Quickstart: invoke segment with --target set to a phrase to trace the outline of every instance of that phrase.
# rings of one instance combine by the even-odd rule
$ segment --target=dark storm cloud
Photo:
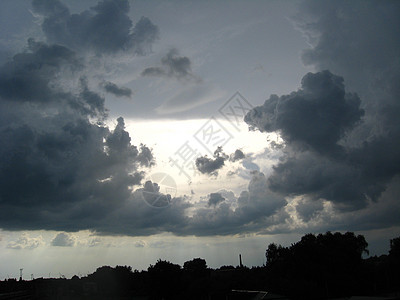
[[[114,53],[121,50],[126,50],[138,55],[144,55],[151,52],[151,46],[158,37],[159,33],[158,27],[153,24],[148,18],[142,17],[134,26],[128,15],[130,7],[128,1],[124,0],[109,0],[101,1],[94,7],[79,14],[71,14],[68,8],[64,4],[57,0],[33,0],[32,5],[34,12],[43,15],[44,19],[42,25],[42,29],[46,36],[48,42],[60,44],[75,49],[89,49],[99,53]]]
[[[316,217],[323,209],[323,205],[322,201],[315,201],[307,199],[302,199],[296,206],[296,211],[297,213],[304,222],[307,222]]]
[[[185,56],[179,56],[179,53],[177,49],[171,49],[167,54],[167,55],[162,58],[161,63],[162,61],[162,66],[158,67],[149,67],[142,71],[141,76],[151,76],[172,78],[199,81],[199,79],[192,73],[191,66],[191,62],[189,58]]]
[[[84,66],[78,62],[73,52],[62,46],[53,46],[29,40],[29,46],[26,52],[15,55],[13,59],[0,68],[2,75],[0,81],[0,139],[2,143],[0,154],[0,226],[5,229],[15,230],[44,229],[65,230],[96,229],[96,221],[122,206],[132,195],[132,186],[139,185],[144,175],[144,168],[151,166],[155,163],[151,149],[142,144],[138,147],[131,144],[131,138],[126,130],[123,118],[118,118],[116,128],[112,131],[103,123],[107,116],[107,110],[104,105],[105,99],[89,89],[88,79],[79,75]],[[74,76],[80,78],[80,91],[66,89],[68,80],[74,80]]]
[[[303,77],[301,88],[296,92],[279,97],[273,94],[262,106],[256,107],[245,116],[245,120],[251,127],[256,128],[263,132],[270,132],[279,131],[282,137],[287,143],[298,144],[303,147],[308,147],[321,152],[333,151],[338,147],[337,142],[344,136],[345,132],[353,127],[361,118],[364,112],[359,108],[360,100],[356,94],[346,93],[343,82],[343,78],[332,74],[328,70],[314,74],[310,72]]]
[[[386,81],[384,70],[398,69],[397,59],[399,55],[400,42],[398,36],[400,4],[396,1],[340,1],[305,1],[301,7],[297,23],[299,27],[308,38],[313,47],[304,51],[303,61],[320,69],[328,69],[343,76],[352,89],[357,88],[357,92],[362,95],[363,101],[370,101],[364,98],[364,93],[373,87],[368,84],[380,77]],[[388,80],[388,84],[393,83]]]
[[[242,192],[235,202],[235,205],[226,201],[220,201],[219,205],[214,205],[204,208],[198,208],[192,218],[189,219],[187,225],[181,228],[181,231],[177,231],[178,234],[194,234],[199,236],[239,234],[260,231],[274,224],[284,223],[288,215],[281,209],[286,205],[286,201],[279,195],[272,192],[268,189],[267,179],[264,174],[256,171],[252,174],[252,178],[249,183],[247,190]]]
[[[216,206],[220,203],[226,200],[225,199],[220,193],[210,193],[208,197],[209,197],[208,202],[208,206]]]
[[[82,102],[86,104],[79,103],[81,107],[81,110],[93,117],[100,115],[104,115],[105,118],[106,114],[106,110],[104,105],[105,103],[105,99],[98,94],[90,90],[88,86],[88,81],[86,77],[81,77],[80,80],[81,87],[80,98],[84,101]]]
[[[149,204],[155,207],[163,207],[168,206],[171,202],[171,195],[169,194],[164,194],[160,192],[160,186],[156,183],[154,183],[150,181],[146,181],[144,185],[143,189],[136,190],[142,192],[142,195],[145,201]]]
[[[214,152],[214,158],[210,158],[206,155],[202,157],[198,157],[196,160],[195,165],[196,163],[196,168],[203,174],[215,175],[219,175],[217,170],[221,169],[224,165],[225,162],[228,158],[228,156],[223,152],[222,147],[218,147]]]
[[[29,40],[26,51],[15,55],[12,60],[0,67],[0,138],[2,144],[0,151],[0,227],[7,230],[48,230],[75,231],[87,229],[100,234],[148,235],[167,231],[175,232],[176,228],[186,225],[185,209],[190,207],[185,197],[173,198],[159,190],[156,183],[147,182],[143,188],[136,189],[141,183],[147,169],[155,164],[152,150],[143,144],[133,145],[122,117],[118,118],[114,129],[105,125],[108,111],[105,105],[105,98],[90,89],[91,83],[85,65],[75,52],[69,49],[95,48],[96,52],[112,52],[121,49],[133,50],[137,54],[145,54],[152,42],[151,24],[146,18],[138,22],[125,41],[115,30],[121,30],[123,35],[128,25],[126,13],[129,9],[125,1],[104,1],[91,10],[96,13],[86,12],[79,15],[71,15],[66,7],[58,1],[34,1],[35,11],[44,15],[43,29],[49,40],[67,45],[50,45]],[[153,187],[152,193],[169,200],[174,207],[154,211],[143,198],[143,192],[149,192],[149,187]],[[102,36],[106,27],[93,28],[96,22],[102,22],[117,39],[94,39],[78,45],[91,32],[93,38]],[[57,235],[51,243],[55,246],[71,246],[75,239],[69,234],[64,232]],[[127,95],[127,90],[108,83],[104,87],[114,94]],[[117,22],[122,19],[122,27],[108,22]],[[76,22],[82,25],[75,28]]]
[[[269,190],[267,179],[264,174],[256,171],[252,175],[248,188],[236,198],[232,192],[226,191],[211,193],[205,207],[195,207],[189,203],[189,198],[185,197],[172,198],[155,183],[147,181],[142,188],[137,189],[132,195],[132,197],[117,209],[106,215],[103,219],[95,221],[94,230],[99,234],[149,235],[164,232],[170,232],[180,236],[194,235],[198,236],[239,234],[262,231],[270,226],[285,223],[289,216],[283,209],[287,202],[283,197]],[[169,205],[156,207],[149,206],[154,200],[158,203],[165,201]],[[189,208],[193,210],[193,216],[186,216]]]
[[[93,230],[100,234],[109,234],[139,236],[144,236],[166,232],[177,233],[190,222],[185,211],[192,206],[185,197],[172,198],[167,194],[159,190],[159,186],[155,183],[148,181],[143,187],[138,189],[133,193],[128,201],[126,201],[116,209],[108,213],[103,219],[94,221],[95,223]],[[184,235],[189,235],[192,233],[188,232]],[[151,205],[155,201],[156,205]]]
[[[400,96],[398,85],[400,78],[400,43],[398,37],[400,4],[394,1],[326,1],[322,3],[318,1],[306,1],[301,7],[301,11],[296,20],[298,26],[309,39],[312,47],[304,52],[303,61],[321,70],[331,70],[304,76],[301,90],[284,96],[271,96],[263,106],[257,107],[248,114],[245,119],[251,127],[268,132],[279,131],[286,145],[280,162],[274,168],[269,180],[269,188],[284,195],[304,195],[306,200],[298,202],[295,210],[303,220],[308,221],[319,216],[322,209],[320,199],[325,199],[332,202],[336,211],[358,210],[360,214],[371,217],[367,210],[381,201],[384,192],[393,185],[393,180],[400,172],[400,106],[398,100]],[[356,228],[367,227],[366,217]],[[387,224],[382,213],[380,223]],[[333,222],[332,219],[325,219],[325,223]],[[340,76],[332,75],[332,71]]]
[[[206,156],[197,158],[196,161],[196,166],[199,171],[204,174],[216,175],[219,173],[216,171],[224,166],[225,158],[223,157],[208,158],[207,155]]]
[[[230,155],[229,160],[233,162],[239,161],[240,160],[244,158],[245,158],[244,152],[239,149],[236,149],[234,153]]]
[[[28,44],[28,51],[14,55],[13,59],[5,64],[0,69],[0,96],[4,99],[9,99],[13,101],[46,102],[54,100],[56,91],[51,86],[54,82],[54,78],[61,70],[66,71],[72,71],[82,68],[74,52],[65,47],[57,45],[48,45],[29,39]]]
[[[385,176],[380,176],[378,171],[365,172],[371,162],[366,155],[366,149],[372,146],[371,142],[366,141],[362,147],[348,149],[339,143],[353,127],[359,124],[364,111],[359,108],[360,100],[356,95],[346,93],[344,88],[343,79],[326,71],[305,75],[302,81],[302,88],[296,92],[279,97],[274,95],[261,106],[255,108],[246,115],[245,120],[250,126],[266,132],[279,131],[286,144],[285,155],[281,162],[276,165],[272,174],[269,178],[269,186],[273,191],[289,195],[307,195],[313,199],[326,199],[332,201],[340,209],[358,209],[366,206],[369,199],[376,201],[385,187]],[[396,157],[390,157],[396,161]]]
[[[255,232],[276,233],[298,229],[299,220],[311,224],[314,229],[350,226],[359,230],[399,224],[398,204],[400,163],[399,88],[399,42],[395,33],[398,27],[398,4],[394,2],[327,2],[326,7],[318,2],[312,2],[303,9],[314,18],[301,26],[304,34],[314,34],[314,46],[304,54],[304,61],[326,71],[306,75],[299,90],[284,96],[271,96],[264,105],[254,108],[245,119],[255,129],[268,132],[279,131],[285,142],[271,146],[283,155],[268,178],[259,171],[252,172],[248,188],[237,197],[231,191],[210,193],[208,203],[192,204],[188,196],[172,197],[155,182],[148,181],[141,185],[148,168],[155,164],[152,149],[135,141],[136,147],[125,128],[124,118],[118,118],[114,128],[106,127],[107,111],[104,97],[90,89],[90,78],[76,54],[90,49],[98,53],[114,53],[120,50],[127,50],[139,55],[148,53],[159,30],[147,19],[143,17],[134,27],[127,14],[129,6],[126,1],[103,1],[93,8],[80,14],[73,14],[59,1],[33,1],[35,12],[44,16],[42,27],[49,42],[55,42],[61,45],[50,45],[30,40],[28,48],[0,68],[0,211],[0,227],[9,230],[41,229],[67,231],[87,229],[98,234],[133,235],[147,235],[169,232],[179,235],[225,235]],[[192,72],[190,59],[172,51],[162,59],[160,66],[146,69],[142,74],[175,78],[200,87]],[[203,174],[215,174],[229,161],[234,162],[243,158],[244,154],[240,149],[228,156],[219,147],[213,157],[201,157],[197,166]],[[35,247],[42,244],[22,237],[14,247]],[[68,245],[70,234],[61,233],[52,241],[56,244]],[[260,169],[247,157],[242,164],[247,169]],[[108,92],[123,95],[120,87],[110,84]],[[168,204],[164,208],[148,205],[160,199]],[[290,214],[297,214],[298,219],[291,219]],[[382,13],[386,18],[379,17],[376,11]],[[375,43],[381,44],[377,52]],[[182,97],[181,104],[188,100]]]
[[[359,94],[362,99],[365,110],[365,122],[354,134],[358,141],[362,141],[373,136],[398,135],[400,124],[398,116],[400,112],[400,105],[398,100],[400,96],[400,89],[398,84],[400,76],[400,41],[397,37],[400,24],[400,3],[396,1],[327,1],[323,4],[317,1],[307,1],[301,8],[302,17],[298,21],[298,26],[309,39],[314,46],[303,53],[303,61],[307,64],[312,65],[319,69],[328,69],[344,77],[348,87]]]
[[[214,158],[210,158],[206,155],[196,159],[196,168],[203,174],[207,174],[217,176],[218,174],[218,170],[224,166],[226,161],[236,162],[244,158],[244,154],[241,150],[237,149],[235,152],[230,155],[224,154],[222,147],[218,147],[214,152]]]
[[[132,90],[128,88],[124,87],[120,87],[114,83],[110,82],[105,82],[102,84],[101,85],[105,91],[114,95],[118,97],[126,97],[130,98],[132,95]]]

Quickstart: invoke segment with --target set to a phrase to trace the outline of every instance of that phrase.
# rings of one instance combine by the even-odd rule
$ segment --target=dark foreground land
[[[298,242],[287,248],[271,243],[266,250],[267,263],[264,267],[224,266],[218,269],[209,269],[204,259],[198,258],[185,262],[183,267],[167,261],[159,260],[145,271],[137,271],[128,266],[100,267],[94,273],[82,278],[74,276],[70,279],[37,279],[29,281],[10,279],[0,282],[0,300],[7,299],[147,299],[315,299],[400,299],[400,237],[390,241],[390,250],[388,255],[363,259],[362,254],[366,252],[368,245],[363,236],[356,236],[352,233],[329,233],[319,235],[307,234]]]

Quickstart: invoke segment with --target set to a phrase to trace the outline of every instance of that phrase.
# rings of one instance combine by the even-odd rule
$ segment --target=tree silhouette
[[[286,285],[286,291],[289,284],[295,290],[299,290],[300,284],[305,294],[313,291],[326,296],[333,294],[345,294],[355,282],[358,269],[360,267],[363,253],[368,253],[367,248],[368,244],[363,236],[348,232],[344,234],[337,232],[333,234],[330,232],[316,236],[310,233],[303,236],[300,241],[288,247],[283,247],[280,245],[270,244],[266,250],[267,268],[276,276],[271,281],[280,288],[284,289],[282,285]],[[334,285],[334,293],[332,288]]]
[[[154,265],[150,265],[146,271],[132,271],[131,266],[104,266],[96,269],[94,273],[84,277],[73,276],[71,280],[56,278],[46,279],[40,278],[29,281],[18,281],[14,279],[0,281],[0,294],[6,294],[7,299],[18,296],[34,299],[48,300],[53,299],[168,299],[247,299],[255,294],[248,291],[266,291],[284,295],[293,299],[327,299],[349,297],[355,295],[369,296],[378,295],[399,295],[400,269],[400,259],[399,255],[400,237],[391,239],[389,255],[376,256],[363,259],[363,254],[368,252],[368,244],[363,236],[351,232],[341,233],[327,232],[323,234],[306,234],[297,242],[287,247],[273,243],[268,245],[265,253],[267,260],[266,266],[249,268],[245,267],[223,266],[217,269],[208,268],[205,259],[195,258],[185,262],[183,266],[159,259]],[[240,293],[232,292],[240,289]]]
[[[195,274],[199,274],[204,273],[207,269],[207,265],[205,260],[200,258],[194,258],[193,260],[187,261],[184,263],[183,267],[184,271],[189,272]]]
[[[174,264],[170,262],[159,259],[155,265],[150,265],[148,269],[148,274],[149,280],[152,286],[152,294],[153,298],[158,299],[164,298],[165,299],[172,299],[174,294],[175,294],[180,290],[181,268],[178,264]]]
[[[398,238],[391,239],[390,242],[390,246],[389,255],[393,257],[400,258],[400,237],[396,237]]]

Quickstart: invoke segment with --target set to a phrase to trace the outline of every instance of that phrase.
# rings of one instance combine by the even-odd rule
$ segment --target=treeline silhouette
[[[266,263],[263,267],[223,266],[217,269],[210,269],[203,258],[195,258],[186,262],[182,266],[161,259],[144,271],[132,270],[131,266],[99,267],[93,274],[80,278],[75,275],[69,280],[64,278],[54,279],[38,279],[27,281],[13,279],[0,282],[0,299],[203,299],[256,299],[257,293],[248,291],[266,291],[273,294],[280,299],[326,299],[356,295],[382,295],[391,296],[387,299],[400,299],[400,237],[390,240],[390,252],[386,255],[376,256],[363,259],[363,253],[368,254],[368,244],[363,236],[348,232],[343,234],[328,232],[324,234],[306,234],[298,242],[286,247],[272,243],[266,249]]]

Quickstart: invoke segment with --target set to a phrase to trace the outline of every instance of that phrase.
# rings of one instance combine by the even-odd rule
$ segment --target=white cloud
[[[12,249],[20,250],[21,249],[25,249],[32,250],[41,246],[45,244],[45,243],[42,236],[40,235],[34,238],[31,238],[27,233],[23,233],[16,241],[12,241],[7,244],[7,248]],[[1,241],[1,236],[0,239]]]
[[[135,247],[142,248],[147,246],[147,243],[143,240],[138,240],[140,241],[136,241],[134,245]]]

